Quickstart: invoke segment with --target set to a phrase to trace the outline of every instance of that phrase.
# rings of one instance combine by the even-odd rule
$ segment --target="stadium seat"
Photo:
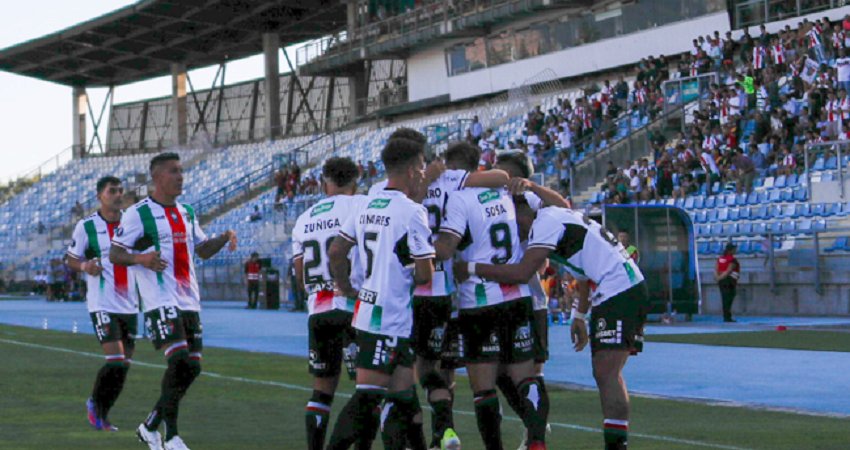
[[[834,180],[834,176],[832,172],[824,172],[821,176],[820,182],[830,182]]]
[[[796,206],[792,204],[789,204],[784,206],[781,210],[780,217],[783,218],[795,218],[796,216]]]
[[[769,211],[768,210],[768,206],[763,204],[755,208],[755,212],[752,215],[752,219],[759,219],[763,220],[768,218]]]
[[[790,202],[794,200],[794,195],[792,190],[790,189],[783,189],[781,192],[781,200],[784,202]]]
[[[752,234],[753,230],[753,224],[748,222],[743,223],[739,224],[739,230],[738,228],[739,233],[746,234]]]
[[[831,253],[837,251],[846,251],[847,248],[850,247],[850,238],[846,237],[839,237],[835,239],[832,245],[824,249],[825,252]]]
[[[680,197],[681,198],[676,199],[673,205],[679,208],[684,208],[685,203],[685,199]]]
[[[747,240],[742,242],[738,248],[739,253],[743,254],[744,255],[749,255],[753,253],[753,242],[749,240]]]
[[[762,187],[768,190],[773,188],[775,179],[774,178],[769,176],[765,178]]]
[[[806,201],[807,197],[807,191],[805,188],[801,187],[796,187],[793,191],[793,200],[799,202],[801,202]]]
[[[782,201],[781,195],[781,191],[777,189],[773,190],[772,189],[769,193],[768,201],[772,203],[777,203]]]
[[[709,248],[709,242],[707,241],[702,241],[697,243],[697,250],[698,254],[708,254]]]
[[[781,175],[777,177],[776,177],[775,181],[773,185],[774,188],[785,188],[786,186],[786,177],[785,175]]]
[[[813,220],[813,225],[812,229],[815,231],[822,231],[826,230],[827,226],[827,221],[823,219]]]
[[[727,235],[737,234],[738,232],[738,224],[736,223],[729,223],[722,226],[722,234]]]
[[[709,223],[714,223],[718,221],[718,210],[716,209],[709,209],[707,213],[706,222]]]
[[[823,157],[819,156],[812,167],[812,170],[816,171],[820,171],[824,170],[825,166],[825,161]]]
[[[738,221],[740,212],[739,208],[729,208],[728,220],[733,221]]]
[[[693,202],[693,208],[698,209],[702,209],[704,206],[705,201],[705,197],[702,195],[698,195],[693,197],[694,201]]]
[[[719,208],[717,211],[717,220],[721,221],[725,221],[730,220],[729,215],[729,208],[723,207],[724,208]]]
[[[757,205],[764,202],[765,194],[764,192],[755,192],[755,191],[749,194],[747,203],[752,206]]]
[[[725,205],[728,206],[735,206],[737,198],[737,195],[733,193],[729,193],[731,194],[726,194],[725,199]]]
[[[748,193],[742,193],[737,195],[735,204],[738,206],[743,206],[747,204],[748,197]]]
[[[828,204],[828,211],[824,211],[827,216],[833,216],[842,214],[842,203],[830,203],[832,204]]]
[[[709,246],[708,254],[717,255],[721,254],[723,250],[724,245],[725,244],[718,241],[712,241]]]
[[[717,200],[715,196],[711,195],[706,197],[704,205],[705,208],[714,208]]]
[[[838,166],[837,156],[830,156],[827,160],[824,167],[827,170],[836,170]]]
[[[801,203],[803,204],[798,204],[797,207],[795,214],[796,217],[808,217],[806,218],[812,217],[811,210],[811,205],[807,203]]]
[[[781,233],[783,230],[782,223],[784,222],[776,221],[769,224],[769,228],[771,232],[776,233]]]
[[[797,229],[798,231],[806,233],[812,231],[813,227],[813,223],[811,219],[802,219],[801,221],[800,219]]]
[[[824,216],[828,215],[826,211],[826,207],[824,203],[819,203],[812,206],[811,212],[812,216]]]
[[[690,210],[694,209],[695,197],[691,196],[690,196],[686,198],[683,205],[684,209]]]
[[[738,219],[741,220],[747,220],[751,219],[751,207],[741,207],[739,210],[739,214]]]
[[[787,177],[786,184],[787,187],[796,187],[800,184],[798,175],[795,173],[793,173]]]
[[[706,221],[707,212],[705,211],[697,211],[694,217],[694,222],[699,223],[705,223]]]

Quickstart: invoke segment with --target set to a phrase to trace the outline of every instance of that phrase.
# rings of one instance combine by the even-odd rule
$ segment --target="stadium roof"
[[[70,86],[102,86],[119,85],[170,74],[172,63],[184,63],[189,68],[197,68],[262,53],[262,34],[266,32],[278,33],[284,46],[324,36],[345,26],[346,6],[339,0],[142,0],[134,4],[52,34],[0,50],[0,70]]]

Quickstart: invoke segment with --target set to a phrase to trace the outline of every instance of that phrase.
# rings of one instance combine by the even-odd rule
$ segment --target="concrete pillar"
[[[349,0],[346,2],[347,10],[347,30],[348,38],[351,39],[355,35],[355,31],[357,27],[357,0]]]
[[[78,159],[84,156],[87,142],[86,134],[87,100],[87,95],[85,87],[74,87],[72,91],[72,158]]]
[[[263,33],[262,40],[264,57],[265,77],[264,81],[265,103],[265,137],[268,139],[275,139],[281,135],[280,100],[280,80],[279,59],[280,37],[275,33]]]
[[[187,143],[187,95],[186,82],[187,80],[185,64],[179,63],[174,63],[171,65],[172,79],[171,118],[172,145],[183,146]]]
[[[366,103],[368,96],[368,62],[364,62],[348,77],[349,81],[349,92],[350,118],[352,121],[366,115]]]

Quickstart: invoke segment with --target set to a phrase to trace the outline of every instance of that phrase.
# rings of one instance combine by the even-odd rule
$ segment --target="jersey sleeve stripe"
[[[79,260],[83,260],[84,258],[84,256],[77,255],[70,250],[68,250],[67,249],[66,254],[74,258]]]
[[[543,243],[532,243],[534,244],[529,244],[528,247],[529,249],[534,248],[543,248],[547,249],[552,250],[556,249],[556,246],[554,245]]]
[[[458,184],[458,189],[461,189],[465,187],[465,184],[469,175],[469,173],[467,170],[462,177],[460,181]]]
[[[294,259],[298,259],[303,258],[303,252],[301,253],[293,254],[292,258]]]
[[[446,227],[442,227],[439,232],[444,232],[452,234],[458,237],[459,238],[463,238],[463,234],[453,229]]]
[[[347,235],[347,234],[340,230],[338,233],[338,236],[352,243],[356,243],[356,239],[355,239],[352,237]]]
[[[436,254],[432,252],[433,253],[429,253],[420,255],[412,255],[410,256],[414,259],[428,259],[435,258]]]
[[[114,245],[122,248],[129,251],[133,250],[132,247],[129,247],[117,241],[113,240],[112,242],[111,240],[111,245]]]

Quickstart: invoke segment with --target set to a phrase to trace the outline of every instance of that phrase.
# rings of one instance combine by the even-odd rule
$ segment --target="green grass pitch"
[[[138,342],[138,351],[124,391],[110,417],[122,430],[116,433],[94,432],[86,423],[84,402],[90,392],[94,375],[102,363],[99,347],[92,336],[0,325],[0,449],[122,449],[145,448],[135,440],[134,429],[146,415],[158,396],[163,357],[146,342]],[[180,412],[181,437],[194,449],[305,449],[303,408],[311,387],[304,359],[277,355],[209,348],[204,351],[204,376],[200,377],[184,399]],[[815,449],[847,449],[850,442],[850,420],[747,409],[698,403],[635,397],[633,401],[630,448],[635,449]],[[561,389],[550,388],[553,431],[549,438],[549,449],[602,449],[600,406],[595,392]],[[471,397],[466,378],[458,379],[456,425],[466,450],[482,449],[475,424]],[[521,425],[502,401],[508,416],[503,423],[504,448],[515,449],[521,434]],[[347,399],[338,397],[334,404],[334,414],[340,410]],[[346,380],[339,391],[350,394],[354,387]]]

